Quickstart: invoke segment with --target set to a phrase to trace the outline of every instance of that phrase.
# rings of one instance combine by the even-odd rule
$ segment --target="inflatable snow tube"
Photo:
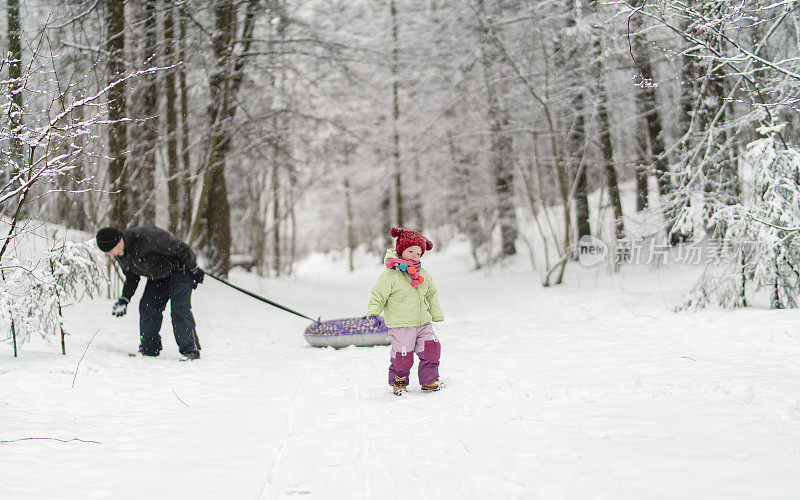
[[[340,348],[352,345],[361,347],[366,346],[390,345],[387,327],[381,317],[379,326],[375,329],[368,318],[356,317],[316,322],[307,328],[304,335],[308,343],[316,347],[329,347]]]

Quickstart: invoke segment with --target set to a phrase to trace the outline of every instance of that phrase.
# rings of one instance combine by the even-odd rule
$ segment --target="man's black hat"
[[[98,231],[96,238],[97,244],[100,250],[104,252],[108,252],[116,246],[122,238],[122,233],[119,229],[112,227],[104,227]]]

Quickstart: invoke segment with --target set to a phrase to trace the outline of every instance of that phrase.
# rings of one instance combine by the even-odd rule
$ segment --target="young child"
[[[383,311],[391,342],[389,378],[394,394],[401,395],[406,389],[410,372],[414,361],[413,356],[416,351],[420,359],[418,370],[419,381],[423,391],[436,391],[440,390],[438,369],[440,356],[440,343],[434,332],[431,321],[440,322],[444,320],[438,299],[437,290],[429,273],[421,267],[420,259],[426,250],[431,250],[434,244],[417,232],[400,228],[391,228],[390,235],[397,239],[395,248],[387,250],[385,260],[386,268],[371,291],[367,314],[375,323]]]

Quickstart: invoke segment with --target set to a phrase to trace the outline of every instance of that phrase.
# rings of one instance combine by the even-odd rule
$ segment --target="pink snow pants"
[[[389,377],[389,384],[392,385],[396,377],[408,377],[414,361],[413,356],[416,351],[419,358],[418,374],[420,385],[427,385],[439,379],[438,370],[441,350],[440,343],[435,334],[431,323],[416,327],[389,328],[388,332],[391,342]]]

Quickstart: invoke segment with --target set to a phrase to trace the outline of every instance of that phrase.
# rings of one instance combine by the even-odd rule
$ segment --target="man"
[[[106,227],[99,230],[96,237],[98,247],[119,263],[125,275],[122,297],[114,304],[112,314],[118,317],[126,315],[128,304],[136,290],[141,276],[148,278],[139,306],[140,318],[140,339],[139,352],[145,356],[158,356],[162,348],[160,332],[164,310],[168,300],[171,304],[171,315],[174,335],[181,354],[187,358],[194,360],[200,357],[200,347],[191,310],[191,293],[204,278],[204,271],[197,266],[196,257],[188,245],[165,230],[152,226],[143,226],[122,230],[112,227]]]

